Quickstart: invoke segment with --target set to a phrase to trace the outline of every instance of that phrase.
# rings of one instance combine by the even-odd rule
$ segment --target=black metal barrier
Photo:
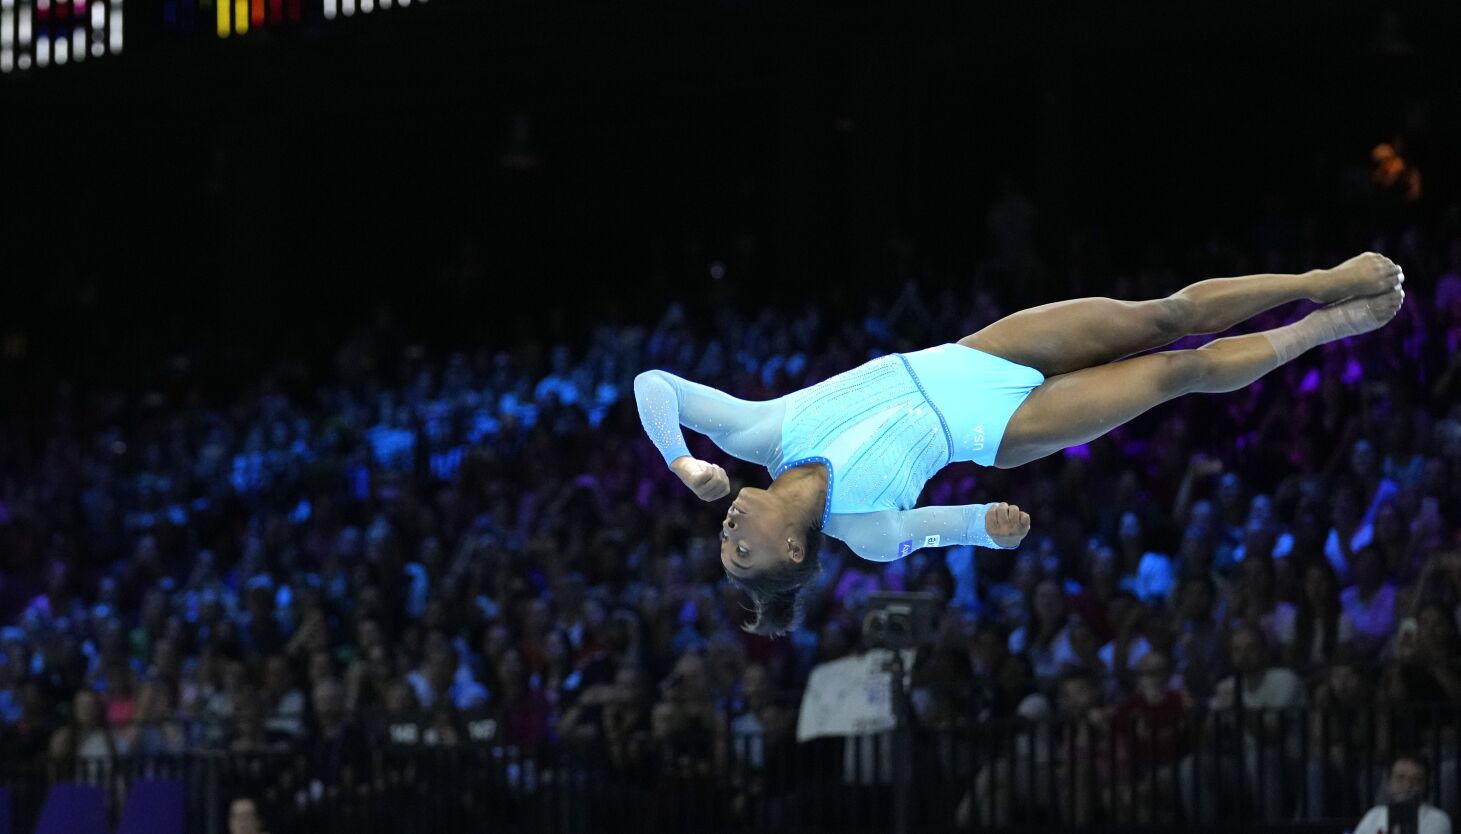
[[[380,744],[363,748],[349,761],[327,746],[263,755],[196,752],[167,756],[124,756],[6,765],[1,783],[13,793],[14,832],[32,831],[48,786],[62,780],[102,786],[116,818],[130,785],[140,779],[177,779],[186,785],[188,831],[224,833],[228,801],[242,795],[256,799],[273,834],[318,834],[329,831],[441,834],[455,831],[608,833],[621,832],[883,832],[891,830],[893,773],[909,767],[913,775],[913,828],[918,831],[1041,830],[1346,830],[1379,801],[1390,759],[1398,749],[1418,752],[1430,761],[1430,801],[1453,813],[1461,788],[1461,708],[1449,706],[1381,710],[1195,712],[1155,719],[1144,714],[1037,723],[1014,720],[957,730],[915,732],[910,759],[898,761],[889,735],[810,740],[728,733],[697,747],[656,742],[632,761],[607,755],[600,748],[548,745],[533,750],[486,742],[440,746]]]

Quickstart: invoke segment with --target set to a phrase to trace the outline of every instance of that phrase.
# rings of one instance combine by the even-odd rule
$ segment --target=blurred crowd
[[[1133,268],[1109,266],[1089,238],[1071,239],[1063,264],[1044,264],[1024,229],[1030,209],[1012,196],[990,212],[991,253],[968,280],[938,283],[913,278],[866,302],[865,315],[833,321],[819,307],[669,305],[656,323],[596,329],[578,345],[531,343],[431,356],[383,316],[341,344],[327,375],[281,362],[227,403],[211,403],[197,362],[174,356],[143,392],[65,386],[44,413],[10,417],[0,437],[0,760],[11,764],[197,750],[302,751],[321,780],[346,779],[376,744],[457,744],[483,738],[518,746],[563,745],[614,768],[693,774],[793,739],[799,693],[813,667],[863,650],[859,624],[871,591],[932,590],[941,602],[935,637],[914,664],[912,705],[920,726],[950,730],[1066,716],[1109,727],[1136,713],[1156,727],[1204,709],[1461,704],[1461,234],[1409,226],[1376,240],[1268,216],[1250,239],[1214,237],[1184,253],[1148,250]],[[1239,393],[1181,398],[1096,442],[1013,471],[953,465],[928,484],[922,504],[1010,501],[1031,513],[1035,529],[1018,551],[922,550],[895,564],[867,564],[828,538],[822,575],[807,592],[807,625],[785,640],[743,634],[744,600],[723,580],[716,540],[723,505],[699,503],[668,470],[642,432],[631,395],[634,374],[658,367],[749,399],[777,396],[880,355],[956,340],[1003,315],[1001,285],[1050,271],[1118,297],[1156,297],[1202,277],[1326,267],[1368,247],[1404,265],[1409,295],[1399,318],[1377,333],[1319,348]],[[727,466],[735,488],[767,477],[692,436],[692,453]],[[1300,305],[1264,314],[1243,329],[1266,329],[1300,313]],[[1171,739],[1174,768],[1185,752]]]

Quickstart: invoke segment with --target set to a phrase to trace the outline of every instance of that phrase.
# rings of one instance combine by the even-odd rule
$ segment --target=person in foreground
[[[1369,810],[1353,830],[1353,834],[1451,834],[1451,820],[1443,810],[1424,802],[1428,783],[1428,765],[1424,759],[1415,754],[1403,753],[1394,758],[1387,786],[1389,804],[1377,806]]]
[[[779,398],[753,403],[655,369],[638,374],[633,387],[642,424],[669,466],[700,499],[715,502],[730,493],[725,470],[690,455],[680,426],[704,433],[727,454],[765,467],[773,480],[768,488],[744,487],[730,504],[721,528],[721,558],[729,579],[748,593],[756,607],[749,631],[771,635],[784,633],[797,623],[797,591],[817,573],[821,533],[835,536],[866,560],[893,561],[923,547],[963,544],[1006,549],[1016,547],[1030,529],[1029,515],[1006,503],[913,508],[925,482],[955,460],[1010,469],[1097,438],[1159,404],[1185,394],[1233,392],[1319,344],[1375,330],[1394,318],[1403,302],[1403,273],[1393,261],[1367,252],[1333,268],[1292,275],[1267,274],[1203,280],[1162,299],[1131,302],[1099,297],[1070,300],[1019,311],[955,342],[905,354],[886,355]],[[1305,298],[1325,305],[1294,324],[1259,333],[1218,339],[1197,349],[1144,353],[1189,335],[1219,333],[1270,308]]]

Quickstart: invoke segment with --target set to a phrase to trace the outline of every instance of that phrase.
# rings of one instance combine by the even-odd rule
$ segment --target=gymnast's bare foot
[[[1402,269],[1390,259],[1377,253],[1367,252],[1354,257],[1331,269],[1318,270],[1310,296],[1311,300],[1321,303],[1329,303],[1355,297],[1380,295],[1404,282]]]
[[[1403,304],[1404,290],[1397,285],[1385,292],[1360,298],[1353,298],[1332,306],[1333,314],[1344,319],[1345,335],[1357,335],[1378,329],[1393,319]]]

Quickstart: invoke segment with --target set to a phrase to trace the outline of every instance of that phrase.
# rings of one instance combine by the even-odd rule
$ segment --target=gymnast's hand
[[[675,459],[669,467],[701,500],[712,501],[725,497],[730,491],[728,476],[722,467],[687,456],[682,456]]]
[[[986,531],[1000,547],[1008,549],[1016,547],[1030,531],[1031,521],[1029,514],[1021,511],[1018,506],[1001,503],[989,509],[985,518]]]

